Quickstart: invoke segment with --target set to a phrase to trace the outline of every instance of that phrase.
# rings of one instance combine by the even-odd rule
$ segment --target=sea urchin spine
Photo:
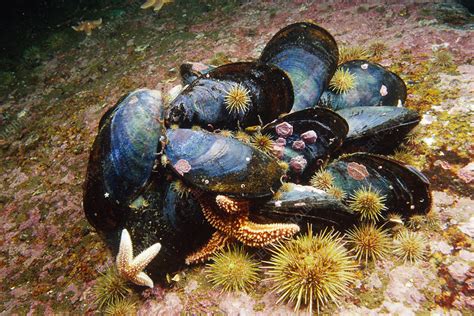
[[[354,251],[357,258],[360,261],[364,260],[366,264],[370,260],[375,261],[379,259],[383,259],[388,254],[391,247],[391,240],[387,231],[375,226],[373,223],[369,223],[356,226],[347,232],[347,237],[348,243]]]
[[[230,88],[225,97],[225,105],[227,109],[230,113],[245,113],[248,109],[251,101],[250,96],[250,91],[241,84],[239,83]]]
[[[356,191],[350,196],[351,202],[350,200],[349,206],[352,210],[360,214],[361,220],[367,220],[375,222],[382,217],[382,211],[386,209],[385,203],[386,197],[380,194],[379,190],[373,189],[370,186],[366,188],[361,188]]]
[[[356,79],[354,75],[350,73],[349,69],[338,68],[336,71],[329,84],[329,87],[335,92],[340,94],[341,93],[345,93],[350,90],[354,88],[356,84]]]

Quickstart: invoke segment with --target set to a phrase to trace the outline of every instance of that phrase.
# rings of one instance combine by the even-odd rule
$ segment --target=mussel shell
[[[385,205],[387,208],[382,215],[386,215],[390,212],[395,212],[407,217],[417,214],[425,214],[431,209],[431,195],[429,182],[423,174],[411,166],[407,166],[395,160],[383,156],[364,153],[353,153],[355,154],[345,155],[329,164],[326,169],[334,178],[334,185],[344,190],[348,197],[352,195],[357,189],[371,187],[386,196]],[[358,170],[366,173],[365,177],[354,177],[354,170]]]
[[[386,69],[381,65],[364,60],[353,60],[340,65],[339,68],[349,71],[355,78],[355,86],[351,89],[343,93],[337,93],[328,88],[321,97],[320,105],[321,104],[335,110],[351,107],[366,106],[402,106],[406,100],[407,94],[406,86],[403,80],[396,74]]]
[[[292,82],[294,91],[295,99],[292,111],[296,111],[312,107],[316,105],[321,95],[326,88],[337,67],[338,59],[338,50],[337,45],[333,37],[324,29],[314,24],[306,22],[302,22],[289,25],[277,32],[265,47],[260,57],[260,61],[275,65],[286,72]]]
[[[177,96],[171,103],[166,115],[168,125],[173,124],[186,128],[196,125],[206,128],[210,126],[215,129],[235,129],[239,126],[246,127],[270,122],[281,114],[289,111],[293,103],[293,92],[291,82],[284,72],[274,66],[248,62],[243,62],[223,65],[211,71],[204,76],[197,79]],[[246,89],[246,93],[250,99],[247,105],[247,111],[232,111],[227,108],[226,97],[231,89],[240,85]]]
[[[132,209],[124,225],[130,233],[134,248],[134,253],[138,253],[157,242],[161,243],[161,250],[146,268],[148,274],[155,280],[162,280],[165,275],[179,270],[185,266],[185,258],[205,244],[214,230],[205,220],[198,202],[191,195],[181,196],[174,191],[169,180],[165,182],[159,181],[153,181],[146,188],[139,197],[147,203],[141,207]],[[117,247],[119,243],[119,231],[114,241],[113,246]]]
[[[162,115],[162,104],[160,92],[152,90],[142,89],[130,93],[105,114],[100,123],[100,130],[95,140],[91,151],[84,188],[84,194],[83,201],[85,213],[90,223],[96,228],[103,231],[116,229],[125,217],[129,204],[148,181],[156,163],[156,155],[160,150],[161,125],[159,120]]]
[[[336,112],[346,120],[349,126],[349,131],[341,149],[341,151],[348,153],[361,151],[375,153],[392,153],[394,149],[402,143],[405,137],[420,121],[420,116],[416,111],[401,107],[379,106],[373,107],[354,107],[342,109]]]
[[[281,184],[280,179],[284,173],[277,160],[250,146],[235,139],[204,131],[198,131],[187,129],[170,129],[167,133],[168,143],[165,149],[165,153],[168,160],[170,168],[183,178],[185,182],[204,191],[236,197],[252,198],[269,197],[275,193]]]
[[[306,186],[294,184],[290,184],[290,189],[287,191],[282,191],[278,198],[267,202],[259,209],[252,212],[252,215],[257,216],[264,221],[270,220],[274,222],[291,222],[299,225],[303,230],[309,223],[317,228],[328,227],[333,227],[342,230],[352,225],[358,221],[357,215],[340,201],[323,191],[310,186]]]
[[[183,85],[188,85],[198,78],[208,73],[212,70],[216,68],[216,66],[208,65],[202,63],[189,62],[181,64],[180,69],[180,73],[182,80]]]
[[[340,147],[344,140],[348,131],[348,126],[344,119],[336,113],[328,109],[322,108],[316,108],[312,109],[307,109],[291,113],[280,118],[263,128],[261,133],[270,135],[274,141],[280,137],[277,132],[277,126],[284,122],[289,123],[293,128],[293,132],[291,136],[286,137],[286,143],[282,159],[290,165],[287,175],[289,181],[298,183],[303,182],[313,175],[314,172],[327,162],[331,155]],[[301,134],[313,130],[318,137],[314,143],[306,143],[304,149],[300,150],[293,149],[293,143],[301,139]],[[293,158],[298,156],[303,156],[307,163],[306,167],[301,171],[295,171],[291,162]]]

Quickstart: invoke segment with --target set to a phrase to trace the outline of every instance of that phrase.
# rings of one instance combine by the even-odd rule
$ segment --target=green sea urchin
[[[258,133],[251,138],[251,143],[258,149],[268,154],[272,153],[274,143],[270,137],[270,136],[264,134]]]
[[[337,232],[325,230],[313,237],[311,226],[307,234],[286,242],[277,244],[271,251],[272,255],[268,263],[268,280],[273,283],[272,290],[280,296],[278,302],[287,301],[295,304],[295,311],[305,304],[309,313],[313,312],[314,303],[318,312],[322,306],[331,301],[338,304],[338,298],[344,294],[349,294],[348,287],[351,282],[355,280],[355,271],[357,266],[353,260],[354,259],[345,248],[341,236]]]
[[[326,190],[330,189],[333,185],[334,178],[330,172],[321,169],[313,175],[310,181],[310,184],[314,187],[321,190]]]
[[[337,93],[345,93],[355,87],[356,83],[356,79],[354,75],[350,73],[349,69],[338,68],[334,74],[329,84],[330,89]]]
[[[375,226],[373,223],[369,223],[356,226],[347,232],[347,237],[348,243],[355,253],[356,258],[360,261],[364,260],[366,264],[370,260],[375,261],[379,259],[383,259],[388,254],[391,247],[391,242],[390,237],[387,231]]]
[[[360,46],[340,46],[339,49],[339,64],[345,63],[345,62],[353,60],[364,60],[369,58],[369,54],[366,49]]]
[[[397,235],[394,241],[394,253],[406,262],[408,261],[413,262],[421,260],[424,257],[425,253],[426,240],[421,233],[413,232],[406,230],[401,230]]]
[[[251,102],[250,97],[250,91],[241,84],[237,84],[230,88],[225,97],[225,105],[227,109],[230,113],[244,113],[248,110],[250,102]]]
[[[103,308],[110,305],[122,300],[131,293],[131,289],[129,288],[128,283],[125,279],[120,276],[115,266],[111,266],[113,267],[109,267],[105,273],[100,273],[100,277],[97,279],[97,283],[93,286],[93,291],[95,295],[95,303],[99,309]]]
[[[346,193],[343,189],[338,187],[334,185],[332,185],[326,191],[328,194],[341,201],[345,199],[346,197]]]
[[[385,202],[386,199],[385,196],[381,195],[379,191],[370,186],[361,188],[356,191],[350,197],[349,207],[354,211],[360,214],[361,220],[367,220],[375,222],[380,218],[382,218],[382,211],[386,209]]]
[[[186,198],[189,196],[190,190],[180,179],[173,181],[171,185],[172,190],[176,192],[179,196],[181,198]]]
[[[251,136],[245,132],[243,131],[237,131],[235,134],[235,138],[241,141],[242,142],[246,143],[250,143],[251,139]]]
[[[433,61],[434,64],[441,67],[448,67],[452,65],[453,63],[453,57],[451,53],[447,50],[443,49],[441,49],[434,52],[433,55],[434,60]]]
[[[407,226],[412,229],[417,230],[421,229],[424,224],[426,223],[426,219],[425,216],[421,215],[414,215],[409,218]]]
[[[136,309],[136,303],[134,300],[125,298],[114,302],[108,305],[104,312],[105,315],[118,316],[132,316],[137,314]]]
[[[244,250],[242,246],[235,246],[231,248],[230,247],[217,253],[211,258],[213,262],[207,265],[207,276],[214,287],[218,287],[225,291],[248,291],[259,279],[258,270],[259,272],[258,264]]]

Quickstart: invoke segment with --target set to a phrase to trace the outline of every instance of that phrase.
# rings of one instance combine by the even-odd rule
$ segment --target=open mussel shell
[[[284,175],[284,171],[276,159],[254,148],[235,139],[200,130],[180,129],[170,129],[167,133],[168,142],[165,150],[165,154],[169,163],[169,167],[188,184],[203,191],[227,195],[232,197],[249,198],[271,197],[281,184],[280,179]]]
[[[133,203],[130,212],[123,226],[130,233],[134,248],[134,252],[138,253],[157,242],[161,243],[161,249],[159,253],[150,263],[147,267],[147,273],[155,280],[162,279],[168,273],[172,273],[184,267],[186,257],[201,247],[210,237],[213,230],[203,216],[199,203],[189,194],[181,194],[176,191],[171,180],[157,179],[153,178]],[[120,229],[113,240],[112,247],[117,249],[120,241]]]
[[[380,106],[373,107],[358,107],[344,108],[335,112],[346,120],[349,126],[349,131],[341,149],[344,153],[357,152],[383,153],[385,154],[392,153],[394,149],[402,143],[405,137],[419,122],[421,118],[418,112],[402,107]]]
[[[84,189],[83,203],[86,216],[90,223],[96,228],[103,231],[112,230],[118,227],[120,223],[124,218],[130,202],[148,181],[157,164],[156,158],[161,146],[162,127],[159,120],[162,115],[162,103],[160,91],[143,89],[132,92],[120,100],[113,108],[106,112],[99,125],[99,132],[94,142],[90,155]]]
[[[240,126],[245,127],[270,122],[281,114],[289,111],[293,103],[293,92],[291,82],[284,72],[274,66],[248,62],[241,62],[223,65],[211,71],[205,75],[195,80],[172,101],[166,115],[168,124],[176,124],[181,127],[187,128],[196,125],[206,128],[221,129],[236,129]]]
[[[209,65],[201,63],[191,62],[187,62],[180,65],[180,77],[181,75],[183,85],[188,85],[198,78],[210,72],[211,71],[217,67],[215,66]]]
[[[337,45],[333,37],[324,29],[314,24],[306,22],[302,22],[289,25],[276,33],[273,37],[266,45],[260,57],[260,61],[275,65],[286,72],[292,82],[294,91],[295,99],[292,111],[296,111],[312,107],[316,105],[321,95],[326,88],[330,80],[336,69],[338,61],[338,50]]]
[[[333,178],[333,185],[338,188],[343,190],[346,195],[346,201],[350,201],[356,191],[360,189],[370,189],[385,197],[384,204],[386,208],[382,213],[384,217],[391,212],[398,213],[406,218],[416,214],[425,214],[431,209],[431,201],[430,184],[426,177],[420,172],[413,167],[405,165],[395,160],[383,156],[364,153],[355,153],[353,154],[345,155],[329,164],[325,170],[331,174]]]
[[[327,193],[310,186],[306,186],[288,183],[289,189],[279,191],[274,199],[265,203],[262,207],[252,212],[252,216],[263,217],[262,221],[269,221],[290,222],[298,224],[302,229],[306,228],[309,223],[317,228],[328,227],[333,227],[342,230],[349,227],[358,221],[357,215],[340,201]]]
[[[340,147],[344,140],[348,131],[348,126],[344,119],[333,111],[323,108],[316,108],[312,109],[306,109],[288,114],[265,126],[262,130],[262,134],[270,135],[275,143],[276,154],[278,158],[288,163],[289,167],[287,174],[289,181],[300,183],[309,179],[314,172],[327,162],[330,156]]]
[[[321,97],[320,104],[335,110],[351,107],[366,106],[402,106],[406,100],[407,92],[404,81],[397,75],[378,64],[363,60],[353,60],[340,65],[339,68],[347,73],[346,75],[351,76],[352,84],[353,87],[344,92],[339,93],[329,88],[325,91]]]

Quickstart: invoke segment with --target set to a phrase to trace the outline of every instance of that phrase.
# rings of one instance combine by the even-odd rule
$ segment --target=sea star
[[[171,3],[175,2],[173,1],[175,0],[148,0],[140,7],[143,9],[147,9],[152,7],[155,9],[152,9],[156,12],[160,11],[164,4]]]
[[[88,21],[84,21],[80,22],[77,26],[72,26],[73,29],[78,32],[82,31],[86,33],[89,37],[91,34],[93,29],[98,28],[100,28],[102,24],[102,20],[101,18],[97,20]]]
[[[200,204],[205,218],[216,230],[208,242],[200,249],[186,258],[186,263],[190,264],[205,261],[208,257],[234,239],[239,241],[246,245],[254,247],[262,247],[269,244],[291,236],[299,231],[299,226],[295,224],[283,224],[279,223],[267,224],[258,224],[249,220],[249,201],[235,200],[222,195],[217,195],[215,199],[210,198],[203,194],[194,192],[195,197],[197,198]]]
[[[142,271],[160,251],[161,247],[161,243],[156,243],[149,247],[134,258],[133,257],[133,247],[130,235],[126,229],[123,229],[122,231],[119,249],[116,260],[117,270],[122,277],[138,285],[147,286],[153,288],[154,284],[150,277]]]

